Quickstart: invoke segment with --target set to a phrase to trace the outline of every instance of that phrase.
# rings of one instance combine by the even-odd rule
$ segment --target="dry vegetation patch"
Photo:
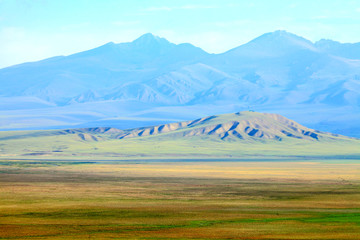
[[[360,183],[359,174],[360,164],[355,162],[342,163],[338,162],[204,162],[171,163],[107,162],[100,163],[88,162],[73,164],[69,162],[41,162],[17,161],[12,164],[3,164],[0,169],[0,239],[358,239],[360,232]]]

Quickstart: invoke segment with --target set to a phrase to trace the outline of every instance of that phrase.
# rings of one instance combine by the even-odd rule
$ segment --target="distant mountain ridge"
[[[35,137],[59,135],[77,135],[81,141],[97,141],[103,139],[120,139],[151,137],[159,137],[163,139],[179,139],[191,137],[197,137],[215,139],[227,141],[249,140],[264,141],[302,140],[309,141],[349,140],[354,138],[319,131],[302,126],[296,122],[277,114],[252,112],[253,111],[244,111],[235,113],[209,116],[193,120],[188,121],[164,124],[153,126],[122,130],[117,128],[107,127],[84,128],[46,131],[37,131],[32,133],[5,138],[0,138],[0,140],[21,139],[25,139],[31,137]]]
[[[335,41],[327,39],[321,39],[315,43],[315,46],[322,51],[326,52],[333,55],[351,59],[360,59],[360,43],[342,43]]]
[[[57,130],[19,131],[6,131],[0,132],[1,149],[0,154],[0,159],[36,158],[55,159],[118,159],[140,159],[153,158],[157,159],[182,158],[188,159],[197,158],[207,159],[211,158],[226,159],[232,159],[243,158],[248,159],[257,158],[288,159],[310,157],[315,158],[357,159],[360,154],[360,139],[352,138],[310,129],[280,115],[247,111],[228,114],[207,116],[193,120],[124,130],[108,127],[84,128]]]
[[[91,128],[74,130],[86,133],[102,133],[111,134],[112,138],[119,139],[143,137],[152,136],[169,138],[204,137],[213,137],[219,139],[228,141],[243,140],[270,140],[281,141],[287,139],[298,139],[315,141],[329,140],[346,139],[348,138],[339,135],[321,132],[303,126],[278,114],[247,112],[240,112],[232,114],[215,115],[184,122],[171,123],[122,131],[118,129],[110,128]]]
[[[5,97],[20,96],[34,96],[61,105],[71,104],[78,101],[83,102],[96,99],[105,100],[120,98],[123,94],[126,99],[133,98],[137,98],[144,101],[151,101],[152,94],[155,94],[152,89],[144,85],[142,81],[150,79],[156,76],[178,68],[180,66],[191,64],[209,55],[202,50],[189,44],[173,44],[162,38],[156,37],[151,34],[146,34],[130,43],[121,43],[119,44],[109,43],[94,49],[64,57],[59,57],[32,63],[28,63],[4,69],[0,71],[0,81],[5,85],[0,91],[0,95]],[[139,88],[139,91],[130,91],[123,93],[116,91],[114,93],[108,92],[117,87]],[[149,95],[148,99],[141,95]]]
[[[359,44],[343,44],[328,40],[322,40],[315,43],[294,34],[284,31],[276,31],[271,33],[267,33],[245,44],[221,54],[210,54],[190,44],[174,44],[164,39],[148,33],[129,43],[108,43],[97,48],[67,56],[56,57],[32,63],[26,63],[6,68],[0,70],[0,97],[10,104],[0,105],[0,112],[8,118],[0,122],[0,129],[10,129],[38,127],[56,127],[76,125],[98,124],[102,121],[119,118],[128,119],[124,126],[115,126],[122,128],[131,126],[131,121],[135,119],[150,123],[190,119],[194,116],[217,114],[238,109],[254,108],[259,111],[269,111],[281,113],[302,122],[309,109],[321,109],[327,114],[319,113],[315,118],[312,126],[328,131],[349,132],[353,136],[360,136],[360,128],[354,124],[353,119],[360,117],[360,63]],[[337,114],[348,115],[350,120],[337,118]],[[202,105],[205,112],[192,112]],[[328,117],[332,112],[335,118]],[[24,118],[24,111],[29,111]],[[217,109],[223,109],[220,113]],[[44,108],[49,111],[40,110]]]

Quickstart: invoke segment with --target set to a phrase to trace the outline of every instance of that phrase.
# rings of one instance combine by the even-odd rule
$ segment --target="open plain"
[[[360,239],[360,162],[353,160],[284,160],[278,161],[268,160],[233,160],[229,161],[205,160],[90,161],[52,160],[0,160],[0,239]]]

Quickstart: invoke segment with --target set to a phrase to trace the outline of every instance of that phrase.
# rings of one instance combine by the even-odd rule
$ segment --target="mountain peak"
[[[314,52],[318,51],[314,44],[310,41],[304,38],[283,30],[277,30],[277,31],[266,33],[260,36],[245,44],[231,50],[227,52],[234,55],[250,57],[278,57],[283,55],[287,55],[300,50],[309,50]]]
[[[315,45],[322,44],[326,44],[331,43],[332,44],[333,43],[340,44],[340,42],[329,39],[320,39],[319,41],[315,42]]]
[[[297,46],[303,48],[313,49],[314,51],[314,44],[310,41],[304,38],[284,30],[277,30],[277,31],[266,33],[257,38],[250,42],[258,42],[263,44],[264,43],[275,43],[279,45],[292,46]]]
[[[159,45],[167,45],[171,44],[169,41],[164,38],[159,37],[154,35],[151,33],[146,33],[141,36],[133,41],[132,43],[133,43],[136,45],[148,46]]]
[[[278,36],[296,36],[296,35],[286,31],[287,30],[277,30],[272,32],[266,33],[268,34]]]
[[[315,46],[320,50],[329,54],[345,58],[360,60],[360,43],[343,43],[336,41],[335,41],[328,39],[321,39],[315,43]]]
[[[156,39],[161,38],[151,33],[146,33],[137,38],[140,39]]]

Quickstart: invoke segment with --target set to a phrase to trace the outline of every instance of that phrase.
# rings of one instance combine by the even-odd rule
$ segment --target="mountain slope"
[[[128,138],[150,136],[172,137],[176,138],[197,136],[202,137],[212,137],[224,140],[273,140],[280,141],[289,139],[316,140],[318,141],[341,138],[337,135],[319,132],[305,127],[280,115],[272,114],[249,112],[241,112],[233,114],[228,114],[216,116],[211,116],[191,121],[165,124],[159,126],[149,127],[132,130],[127,130],[114,137],[119,139]]]
[[[329,85],[337,85],[345,91],[348,84],[339,84],[340,82],[359,81],[360,71],[360,61],[352,60],[330,55],[319,44],[315,44],[303,38],[285,31],[278,31],[265,34],[247,43],[222,54],[212,55],[190,44],[173,44],[162,38],[146,34],[129,43],[109,43],[94,49],[64,57],[57,57],[33,63],[28,63],[7,68],[0,70],[0,96],[8,97],[31,96],[60,105],[88,102],[112,100],[155,102],[161,105],[172,105],[231,101],[244,102],[251,105],[259,104],[313,103],[319,94],[325,95]],[[341,102],[329,101],[329,105],[354,105],[354,101],[348,101],[345,97]]]
[[[309,51],[316,52],[318,51],[312,42],[306,39],[291,33],[284,31],[279,30],[274,32],[266,33],[245,44],[230,50],[221,55],[230,56],[245,57],[250,59],[259,58],[268,58],[281,57],[285,55],[290,55],[297,52],[302,51]]]
[[[63,130],[12,132],[0,132],[0,158],[11,158],[82,159],[161,158],[222,158],[283,157],[300,158],[304,156],[310,157],[353,158],[360,157],[360,140],[339,135],[316,131],[305,127],[291,120],[276,114],[272,114],[249,112],[238,112],[240,113],[211,116],[190,121],[180,122],[148,127],[124,130],[107,127],[88,128]]]
[[[108,92],[109,90],[117,87],[122,88],[124,84],[144,82],[173,70],[189,64],[196,63],[200,60],[207,57],[209,54],[200,49],[190,44],[173,44],[162,38],[157,37],[150,34],[146,34],[132,42],[119,44],[109,43],[94,49],[64,57],[58,57],[32,63],[27,63],[10,67],[0,70],[0,82],[3,86],[0,90],[0,96],[8,97],[19,96],[33,96],[54,103],[61,105],[77,102],[78,98],[81,102],[88,101],[112,99]],[[87,92],[96,92],[96,97],[86,98]],[[142,100],[142,96],[139,96],[139,100]]]
[[[56,57],[37,62],[22,64],[0,70],[0,99],[6,103],[0,104],[0,129],[42,129],[99,126],[103,123],[115,123],[109,126],[124,129],[141,125],[148,126],[155,123],[186,120],[203,116],[250,109],[283,114],[300,122],[325,131],[334,131],[360,137],[360,127],[354,121],[360,112],[360,60],[356,54],[357,44],[349,45],[337,43],[312,42],[294,34],[284,31],[276,31],[271,33],[267,33],[245,44],[221,54],[210,54],[190,44],[174,44],[162,38],[149,34],[145,34],[132,42],[119,44],[109,43],[94,49],[68,56]],[[310,123],[305,116],[314,109],[322,109],[315,112]],[[339,115],[350,117],[339,120]],[[120,123],[118,119],[125,120]]]
[[[325,52],[333,55],[350,59],[355,59],[359,60],[360,58],[360,43],[342,43],[335,41],[327,39],[320,39],[322,40],[316,42],[315,45],[318,49]]]
[[[316,103],[314,96],[321,94],[333,94],[326,91],[329,85],[339,84],[340,90],[348,91],[345,86],[337,83],[352,81],[359,78],[360,74],[360,61],[356,61],[345,59],[330,55],[318,48],[311,42],[303,38],[284,31],[278,31],[265,34],[247,43],[222,54],[215,56],[208,60],[207,64],[227,73],[237,79],[255,84],[258,88],[252,89],[246,93],[249,104],[257,104],[260,94],[262,98],[261,104],[274,104],[299,103],[306,102],[310,104]],[[329,105],[354,105],[354,103],[346,100],[339,102],[334,101],[329,103]],[[212,93],[220,91],[218,89],[223,87],[214,85],[208,92]],[[233,94],[232,100],[236,102],[242,94],[238,92],[238,94]],[[231,84],[227,84],[231,92],[234,88]]]

